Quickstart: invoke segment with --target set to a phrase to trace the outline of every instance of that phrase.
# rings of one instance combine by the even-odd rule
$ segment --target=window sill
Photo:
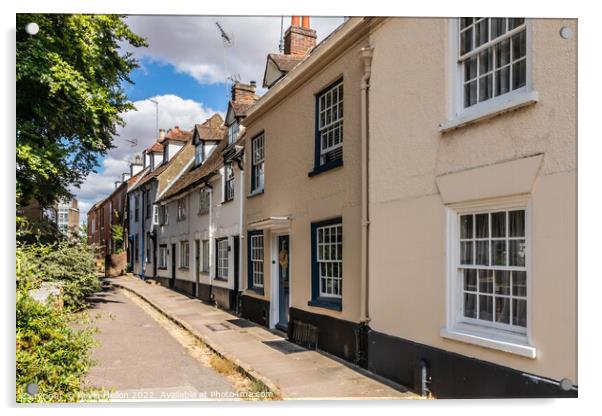
[[[247,196],[247,198],[251,198],[256,196],[264,194],[264,188],[260,188],[262,189],[256,189],[250,192]]]
[[[325,164],[319,166],[315,166],[313,170],[307,174],[310,178],[324,172],[343,166],[343,161],[342,159],[338,159],[329,162]]]
[[[178,267],[178,270],[188,271],[189,269],[189,267]]]
[[[264,295],[264,291],[263,287],[251,287],[247,289],[249,291],[263,296]]]
[[[500,100],[489,104],[484,102],[482,107],[475,108],[473,111],[468,110],[462,114],[453,117],[440,125],[438,129],[440,133],[443,133],[494,117],[498,115],[530,105],[538,102],[538,95],[537,91],[531,91],[529,92],[522,92]]]
[[[501,336],[498,338],[494,338],[490,335],[486,336],[477,332],[472,332],[451,328],[443,327],[440,332],[440,336],[444,338],[476,345],[487,348],[503,351],[532,359],[536,358],[537,349],[535,347],[513,340],[506,339]]]
[[[233,201],[235,199],[233,198],[231,199],[223,200],[221,203],[222,205]]]
[[[219,277],[214,277],[213,280],[215,281],[224,282],[228,282],[228,279],[227,278]]]
[[[158,267],[158,270],[167,270],[167,267]]]
[[[338,311],[342,311],[342,304],[340,299],[321,298],[311,299],[313,300],[308,301],[308,306],[318,307]]]
[[[209,214],[209,211],[200,211],[196,214],[199,216],[201,216]]]

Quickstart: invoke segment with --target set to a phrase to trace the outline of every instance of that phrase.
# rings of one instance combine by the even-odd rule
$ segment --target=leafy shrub
[[[81,309],[85,304],[86,298],[101,289],[101,283],[96,274],[96,268],[94,256],[94,247],[84,244],[73,244],[63,241],[53,245],[34,244],[17,246],[17,280],[20,288],[36,288],[43,281],[60,283],[63,290],[63,300],[66,307],[73,310]]]
[[[85,390],[82,385],[85,374],[94,363],[91,358],[90,349],[95,343],[93,336],[95,330],[91,328],[75,329],[74,326],[86,323],[84,314],[73,314],[38,302],[29,297],[25,289],[18,289],[17,294],[16,313],[16,402],[69,402],[78,401]],[[38,385],[38,394],[32,396],[25,391],[30,382]]]

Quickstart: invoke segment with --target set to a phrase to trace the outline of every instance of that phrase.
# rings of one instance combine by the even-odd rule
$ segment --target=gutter
[[[361,257],[360,322],[367,323],[370,321],[369,312],[369,265],[368,259],[369,251],[369,225],[368,180],[369,169],[368,162],[369,140],[369,114],[368,110],[369,100],[369,92],[371,72],[371,65],[373,54],[373,48],[369,46],[361,49],[361,57],[364,67],[364,73],[361,79],[360,90],[361,88],[361,115],[360,119],[361,127],[361,232]]]

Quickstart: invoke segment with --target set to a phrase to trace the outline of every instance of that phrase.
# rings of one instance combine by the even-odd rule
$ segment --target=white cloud
[[[138,111],[130,111],[122,115],[127,125],[118,129],[119,136],[115,136],[113,144],[117,147],[110,150],[97,173],[90,174],[80,188],[73,190],[79,200],[80,208],[80,221],[84,222],[87,211],[95,202],[109,195],[114,188],[114,182],[120,179],[122,172],[129,172],[129,162],[135,155],[140,153],[154,142],[158,135],[156,131],[156,105],[148,100],[141,100],[133,103]],[[167,129],[177,125],[183,129],[190,130],[197,123],[201,123],[216,112],[193,100],[187,100],[174,95],[150,97],[159,102],[159,127]]]
[[[252,16],[244,17],[222,16],[130,16],[127,21],[135,33],[147,38],[150,47],[135,50],[134,54],[140,58],[144,56],[153,60],[171,64],[179,71],[188,74],[203,84],[219,83],[225,81],[225,76],[239,75],[242,82],[254,80],[261,84],[267,54],[277,52],[280,38],[281,20],[279,16],[264,17]],[[324,38],[343,22],[343,17],[311,17],[311,25],[317,32],[318,42]],[[217,21],[233,39],[233,45],[225,49],[216,23]],[[290,17],[286,15],[283,19],[283,31],[290,25]]]

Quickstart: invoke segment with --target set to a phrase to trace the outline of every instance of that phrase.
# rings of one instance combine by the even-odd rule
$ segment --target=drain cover
[[[246,328],[255,326],[253,323],[245,319],[232,319],[227,321],[232,324],[241,328]]]
[[[285,340],[277,340],[275,341],[261,341],[266,345],[270,347],[275,349],[280,352],[287,355],[289,354],[307,351],[306,349],[298,345],[292,343]]]
[[[210,324],[206,324],[206,327],[215,332],[217,332],[230,330],[233,328],[231,328],[227,325],[223,323],[214,323]]]

